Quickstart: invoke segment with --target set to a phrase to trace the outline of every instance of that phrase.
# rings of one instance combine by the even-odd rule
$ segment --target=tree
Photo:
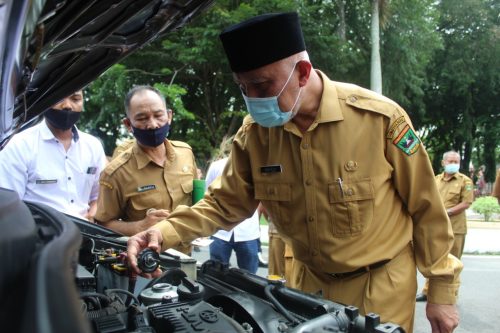
[[[371,54],[370,89],[382,95],[382,73],[380,53],[380,19],[379,14],[382,7],[384,6],[385,2],[384,0],[371,0],[372,13],[371,26]]]
[[[441,14],[438,29],[443,39],[444,47],[436,53],[428,69],[429,85],[426,91],[426,113],[422,120],[424,124],[429,130],[429,137],[425,145],[436,154],[432,164],[438,169],[440,154],[447,150],[454,149],[463,155],[462,170],[468,170],[469,162],[474,158],[472,153],[476,151],[477,165],[488,163],[486,170],[486,181],[493,181],[495,173],[495,163],[500,137],[498,102],[499,98],[500,74],[498,70],[500,63],[499,29],[498,22],[500,6],[493,0],[472,0],[461,2],[442,0],[438,8]]]
[[[309,0],[305,1],[281,0],[226,1],[220,0],[208,11],[180,30],[171,32],[164,38],[155,42],[127,58],[120,64],[113,67],[87,89],[87,103],[85,115],[88,129],[94,129],[104,142],[108,153],[112,150],[116,142],[128,134],[119,124],[124,115],[122,103],[125,93],[134,84],[150,84],[160,88],[167,96],[174,109],[174,118],[170,138],[188,142],[193,148],[198,164],[203,167],[208,163],[214,151],[224,136],[235,134],[247,112],[239,89],[235,84],[218,36],[225,27],[261,13],[295,10],[299,12],[307,48],[315,68],[319,68],[334,80],[354,83],[366,87],[370,87],[371,21],[371,2],[364,0]],[[390,0],[390,12],[383,8],[381,19],[384,28],[380,32],[380,50],[384,72],[383,81],[383,93],[403,106],[410,114],[416,126],[423,133],[426,146],[431,147],[431,153],[440,153],[446,142],[453,142],[450,134],[441,135],[441,118],[432,116],[427,110],[435,111],[432,102],[442,101],[442,87],[435,69],[444,62],[442,53],[444,40],[437,29],[438,7],[433,0],[410,1],[402,0]],[[425,97],[425,93],[432,95],[438,91],[437,101]],[[486,56],[481,55],[485,59],[481,62],[485,72],[488,65]],[[470,105],[474,104],[479,97],[471,94]],[[495,82],[495,75],[490,73],[489,80]],[[479,92],[484,95],[490,93],[485,89]],[[489,84],[484,79],[484,87]]]

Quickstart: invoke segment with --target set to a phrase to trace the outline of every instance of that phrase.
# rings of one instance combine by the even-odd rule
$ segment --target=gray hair
[[[124,105],[127,116],[128,117],[129,116],[130,104],[131,100],[135,94],[148,90],[153,92],[157,94],[161,99],[166,107],[168,113],[168,108],[165,97],[159,90],[149,85],[137,85],[130,89],[126,95]]]
[[[446,160],[449,155],[458,155],[459,160],[461,160],[461,156],[460,155],[457,151],[451,150],[446,152],[443,155],[443,161]]]

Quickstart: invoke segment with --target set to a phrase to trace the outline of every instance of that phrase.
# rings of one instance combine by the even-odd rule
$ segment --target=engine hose
[[[289,311],[285,309],[281,303],[275,298],[271,291],[275,288],[275,286],[271,284],[270,284],[265,287],[264,292],[267,298],[276,308],[286,319],[295,324],[300,324],[300,323],[296,318],[291,315]]]
[[[109,295],[114,293],[119,294],[119,293],[124,294],[131,298],[132,299],[137,303],[135,304],[140,304],[140,303],[137,297],[132,293],[126,290],[118,289],[108,289],[105,291],[107,295]]]
[[[114,314],[126,312],[126,307],[122,304],[119,302],[112,302],[108,307],[98,310],[88,311],[87,314],[87,318],[92,319],[96,319],[105,316],[113,315]]]

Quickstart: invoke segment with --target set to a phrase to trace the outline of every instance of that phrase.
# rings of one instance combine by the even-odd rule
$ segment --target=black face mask
[[[79,120],[81,112],[75,112],[70,109],[64,109],[58,110],[50,108],[44,112],[44,116],[52,126],[58,129],[65,130],[72,128],[75,123]]]
[[[133,132],[134,137],[143,145],[153,147],[157,147],[163,143],[169,131],[170,127],[167,122],[164,126],[156,129],[150,129],[146,130],[137,128],[132,126]]]

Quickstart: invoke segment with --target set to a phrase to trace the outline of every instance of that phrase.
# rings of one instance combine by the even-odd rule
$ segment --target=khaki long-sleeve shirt
[[[453,242],[451,226],[437,189],[427,153],[413,130],[408,116],[396,103],[372,92],[353,85],[330,81],[321,71],[324,87],[322,98],[316,119],[304,134],[291,122],[280,127],[266,128],[259,126],[248,116],[235,138],[231,155],[222,177],[211,186],[202,201],[191,208],[180,206],[167,219],[154,227],[161,230],[164,240],[163,247],[168,248],[182,241],[188,242],[197,237],[211,234],[218,228],[228,229],[253,213],[260,201],[266,208],[279,232],[291,246],[295,258],[319,270],[331,273],[349,272],[380,261],[393,258],[413,241],[418,269],[430,280],[429,301],[442,304],[454,303],[458,286],[458,275],[462,266],[459,260],[447,254]]]
[[[124,221],[135,221],[144,219],[149,208],[172,210],[179,205],[191,205],[192,201],[193,181],[197,176],[195,159],[190,146],[185,143],[178,141],[165,140],[167,157],[163,167],[156,165],[151,159],[139,146],[136,142],[109,163],[100,176],[100,189],[97,212],[95,218],[100,221],[107,221],[120,219]]]

